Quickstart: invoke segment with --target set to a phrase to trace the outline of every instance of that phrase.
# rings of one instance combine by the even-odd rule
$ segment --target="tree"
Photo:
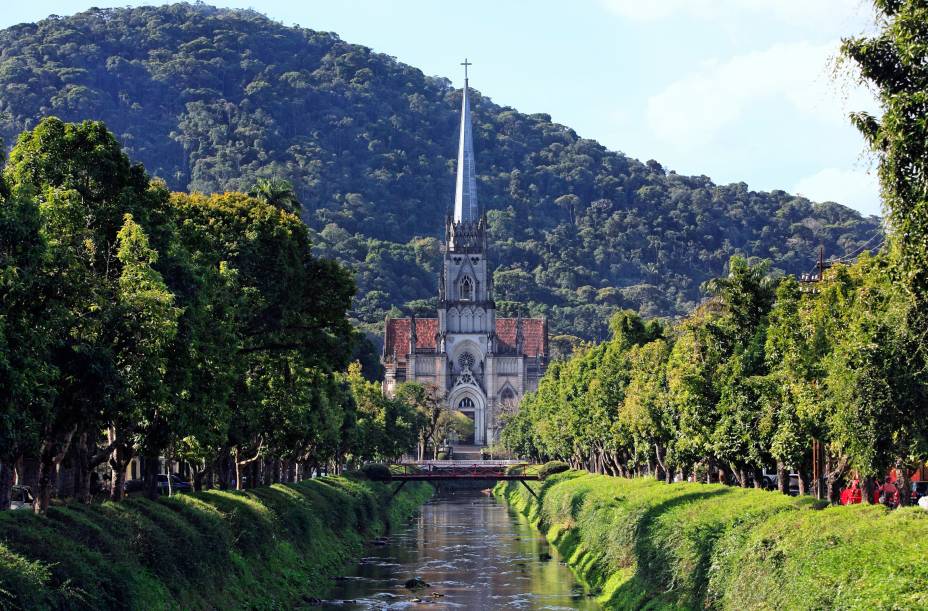
[[[9,509],[14,467],[25,454],[33,454],[38,450],[43,426],[47,422],[54,395],[55,372],[48,359],[50,313],[43,306],[43,300],[35,298],[41,294],[43,260],[46,253],[46,245],[40,233],[40,220],[37,206],[31,199],[10,197],[0,177],[0,423],[0,511]]]
[[[56,466],[64,459],[74,439],[96,443],[110,410],[119,409],[113,389],[121,385],[107,334],[113,327],[122,264],[117,255],[119,233],[125,213],[131,213],[155,238],[155,249],[160,248],[170,232],[165,225],[167,194],[162,188],[152,188],[141,166],[132,166],[113,136],[99,121],[68,125],[55,118],[47,118],[32,131],[21,134],[3,173],[16,197],[34,197],[39,205],[42,234],[49,248],[43,268],[43,290],[37,297],[56,320],[47,328],[51,364],[57,372],[55,402],[42,431],[37,511],[47,508]],[[90,476],[84,463],[82,476]]]
[[[670,345],[664,340],[658,339],[633,348],[629,356],[629,378],[620,417],[633,436],[640,455],[652,455],[658,467],[654,472],[656,477],[664,476],[665,481],[671,481],[676,467],[672,449],[675,427],[671,410],[667,382],[666,367],[670,352]]]
[[[441,431],[451,417],[450,410],[445,404],[438,389],[434,386],[413,382],[406,382],[397,386],[396,398],[412,408],[416,414],[417,448],[417,460],[425,460],[427,451],[431,445],[433,452],[437,454],[437,445],[440,441]]]
[[[365,380],[360,363],[354,362],[348,368],[347,380],[357,409],[356,433],[350,447],[350,454],[360,462],[378,460],[395,460],[417,443],[417,432],[416,427],[417,415],[413,406],[398,398],[389,398],[382,393],[379,382]]]
[[[249,190],[248,195],[262,202],[294,214],[299,214],[302,207],[292,186],[288,181],[277,178],[265,179],[267,178],[259,178],[253,187]]]
[[[882,111],[880,120],[864,111],[850,117],[879,157],[879,171],[884,205],[894,234],[899,242],[900,280],[917,300],[917,312],[922,330],[928,325],[928,234],[928,126],[923,119],[928,113],[928,33],[924,26],[928,18],[928,4],[923,0],[873,0],[881,18],[881,30],[873,36],[844,39],[841,52],[859,67],[862,79],[877,91]]]
[[[110,339],[115,368],[121,382],[113,418],[113,442],[138,452],[146,458],[146,488],[151,499],[158,495],[156,476],[160,457],[171,442],[171,421],[178,417],[175,404],[171,399],[171,387],[165,384],[169,361],[167,353],[176,334],[181,310],[175,306],[175,298],[153,266],[158,261],[158,253],[150,247],[148,238],[130,214],[126,214],[124,225],[117,235],[117,259],[122,266],[111,323],[105,333]],[[115,477],[117,496],[121,489],[121,474],[126,467],[122,464]]]

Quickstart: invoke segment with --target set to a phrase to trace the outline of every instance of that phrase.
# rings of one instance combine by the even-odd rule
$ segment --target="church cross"
[[[468,66],[473,65],[470,61],[469,63],[466,57],[464,61],[460,65],[464,66],[465,70],[465,80],[467,80],[468,76]]]

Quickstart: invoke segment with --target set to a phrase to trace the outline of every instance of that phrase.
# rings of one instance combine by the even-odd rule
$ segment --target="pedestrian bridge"
[[[505,481],[520,481],[534,496],[535,492],[524,482],[529,481],[537,481],[542,478],[536,473],[523,473],[510,467],[529,467],[530,463],[514,460],[429,460],[397,463],[394,467],[391,479],[400,482],[398,487],[394,490],[394,495],[409,481],[455,481],[478,480]]]

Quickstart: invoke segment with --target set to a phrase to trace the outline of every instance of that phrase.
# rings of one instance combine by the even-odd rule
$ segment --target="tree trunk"
[[[803,464],[797,470],[798,477],[798,481],[799,495],[801,496],[807,494],[809,487],[809,480],[810,478],[807,470]]]
[[[909,470],[906,465],[902,465],[897,468],[897,472],[901,472],[901,478],[898,478],[896,484],[899,489],[899,500],[900,506],[909,506],[909,499],[910,481]],[[900,480],[902,485],[899,486]]]
[[[131,451],[126,447],[119,443],[116,447],[109,461],[112,472],[111,475],[110,500],[117,502],[123,500],[125,496],[125,492],[126,470],[132,459]]]
[[[762,469],[756,467],[752,469],[753,481],[753,486],[755,489],[759,489],[763,487],[763,476]]]
[[[874,479],[872,476],[866,476],[863,480],[863,502],[869,504],[873,504],[874,493],[876,487]]]
[[[11,490],[13,483],[13,465],[15,461],[5,460],[0,465],[0,511],[6,511],[10,509],[11,501]]]
[[[777,489],[782,494],[789,494],[789,475],[783,462],[777,461],[776,465],[777,481]]]
[[[76,425],[67,431],[60,431],[47,437],[42,444],[40,452],[39,477],[36,495],[35,512],[44,514],[48,509],[57,478],[57,467],[63,459],[69,448],[73,436],[76,430]]]
[[[655,459],[658,467],[655,471],[655,476],[657,480],[664,480],[666,484],[672,480],[670,471],[665,463],[666,453],[662,459],[662,447],[656,443],[654,447],[655,455]]]
[[[199,463],[191,464],[191,468],[193,471],[192,483],[193,485],[194,491],[198,492],[203,489],[203,484],[204,476],[208,469],[201,469]]]
[[[234,463],[235,479],[235,490],[241,490],[243,489],[241,477],[241,465],[239,459],[239,451],[237,446],[234,451],[234,458],[232,462]]]
[[[159,456],[149,454],[145,456],[144,467],[144,486],[145,494],[148,499],[153,501],[158,499],[159,494],[157,476],[160,470]]]
[[[88,447],[88,433],[84,430],[79,430],[72,444],[72,450],[71,455],[72,459],[73,479],[73,497],[79,502],[90,503],[91,499],[90,484],[90,469],[89,465],[90,461],[90,450]]]

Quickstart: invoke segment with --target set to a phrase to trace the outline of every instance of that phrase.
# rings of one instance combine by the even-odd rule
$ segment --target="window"
[[[468,352],[464,352],[459,358],[458,362],[461,369],[468,368],[472,368],[475,362],[474,356]]]
[[[501,403],[504,405],[514,405],[515,401],[515,395],[511,388],[507,388],[502,391],[501,396]]]
[[[458,407],[459,411],[471,410],[475,410],[475,404],[473,400],[469,397],[465,397],[459,402]]]
[[[469,277],[465,276],[461,283],[461,300],[469,301],[473,299],[473,283]]]

